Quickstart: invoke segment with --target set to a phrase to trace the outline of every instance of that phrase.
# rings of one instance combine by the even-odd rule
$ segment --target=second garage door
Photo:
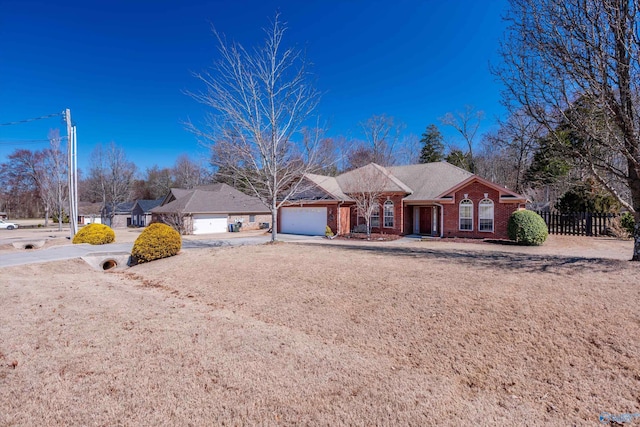
[[[227,215],[221,214],[193,214],[193,234],[201,234],[218,233],[227,232]]]
[[[327,207],[287,207],[281,209],[281,217],[280,221],[281,225],[281,233],[309,235],[325,235],[327,220]]]

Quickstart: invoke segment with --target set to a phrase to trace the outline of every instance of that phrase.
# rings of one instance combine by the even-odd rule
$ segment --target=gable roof
[[[142,211],[146,213],[152,211],[150,210],[161,204],[164,198],[160,198],[158,199],[153,200],[145,199],[140,199],[136,201],[132,209],[132,210],[135,209],[136,205],[139,206]]]
[[[97,202],[96,203],[84,202],[80,201],[82,202],[78,202],[78,216],[101,216],[102,204]]]
[[[171,194],[178,197],[169,202],[151,209],[152,213],[164,214],[179,213],[185,214],[204,213],[236,214],[241,213],[270,213],[268,208],[258,199],[247,195],[226,184],[218,183],[189,190],[179,189],[171,189]]]
[[[527,198],[504,187],[482,178],[465,170],[443,161],[430,163],[401,166],[385,167],[372,163],[340,175],[335,178],[321,175],[307,174],[307,178],[330,197],[336,200],[347,201],[354,200],[348,195],[368,189],[359,187],[380,183],[383,187],[382,192],[405,193],[404,201],[413,202],[449,202],[451,193],[474,181],[480,182],[498,191],[500,195],[500,200],[507,202],[524,202]]]
[[[429,200],[434,200],[440,198],[443,193],[470,178],[474,176],[472,173],[443,161],[430,163],[401,166],[389,167],[391,173],[415,191],[404,199],[410,201]]]
[[[446,190],[438,196],[440,198],[451,195],[472,182],[479,182],[498,191],[500,199],[501,200],[512,202],[525,202],[527,201],[526,197],[512,191],[507,188],[475,175],[472,176],[454,186]]]
[[[367,189],[361,187],[377,182],[381,185],[380,191],[385,192],[397,192],[409,194],[414,191],[402,181],[392,174],[390,170],[374,163],[370,163],[362,167],[342,174],[336,177],[337,182],[343,192],[347,194],[352,193],[367,191]]]
[[[109,215],[113,209],[114,214],[119,215],[127,215],[131,214],[132,209],[134,205],[134,201],[128,201],[117,204],[115,207],[108,205],[104,207],[104,211]]]
[[[343,192],[335,177],[312,174],[306,174],[305,177],[316,186],[322,190],[327,193],[327,195],[335,199],[343,201],[352,201],[353,199]]]

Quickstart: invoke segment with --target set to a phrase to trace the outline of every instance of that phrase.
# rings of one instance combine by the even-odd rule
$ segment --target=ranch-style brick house
[[[378,209],[371,218],[372,232],[403,235],[416,234],[439,237],[480,238],[507,239],[507,221],[512,212],[524,208],[526,201],[525,197],[499,185],[445,162],[386,167],[373,163],[334,177],[310,174],[305,175],[309,188],[295,200],[280,209],[278,220],[279,232],[295,234],[324,235],[328,225],[335,234],[346,234],[362,226],[364,219],[358,216],[354,199],[367,190],[367,185],[380,195]]]

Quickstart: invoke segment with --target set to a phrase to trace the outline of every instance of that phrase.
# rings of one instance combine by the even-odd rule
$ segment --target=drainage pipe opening
[[[26,250],[30,250],[35,248],[34,247],[32,244],[28,244],[24,246],[25,251]]]
[[[102,265],[103,270],[109,270],[116,267],[117,266],[117,262],[114,260],[106,260]]]

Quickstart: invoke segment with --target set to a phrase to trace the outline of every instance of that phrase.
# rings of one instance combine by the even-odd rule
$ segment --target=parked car
[[[5,229],[12,230],[19,227],[18,226],[18,225],[14,223],[3,221],[5,220],[0,220],[0,229]]]

